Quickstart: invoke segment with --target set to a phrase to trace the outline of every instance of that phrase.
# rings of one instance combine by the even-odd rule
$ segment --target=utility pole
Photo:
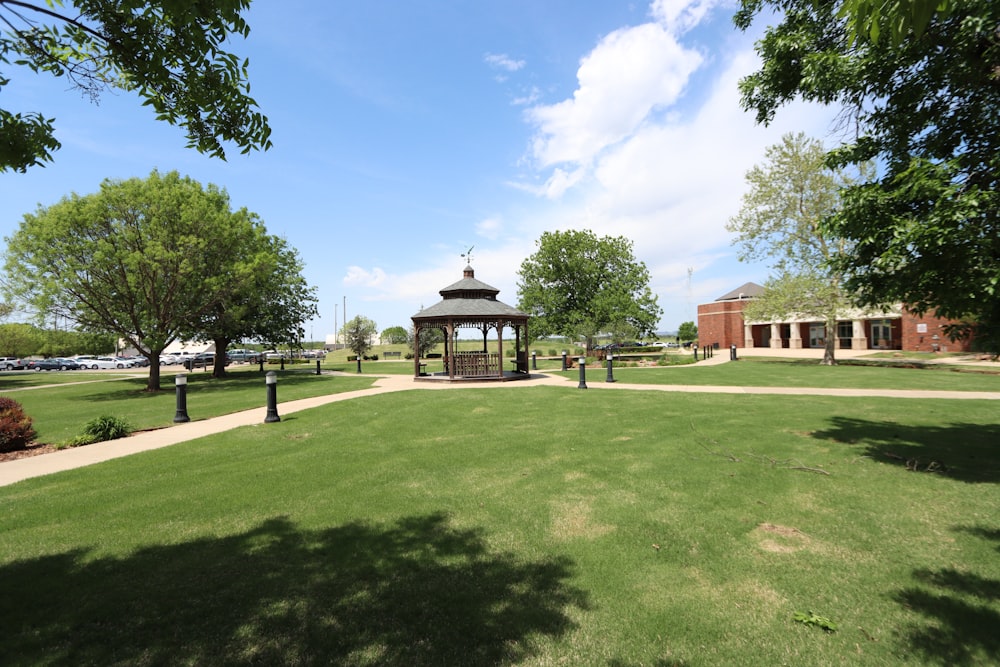
[[[339,342],[339,332],[337,315],[339,306],[339,304],[335,304],[335,341],[334,345],[336,350],[336,347]]]

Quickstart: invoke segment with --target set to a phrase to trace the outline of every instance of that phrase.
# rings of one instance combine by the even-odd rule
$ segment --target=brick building
[[[746,322],[743,317],[743,310],[748,302],[763,293],[763,287],[751,281],[709,303],[698,305],[698,324],[699,344],[725,348],[735,345],[739,348],[770,348],[779,349],[824,348],[827,334],[825,324],[814,320],[790,318],[777,322]],[[921,317],[900,306],[880,312],[863,311],[859,309],[844,312],[837,320],[836,332],[830,333],[838,338],[837,349],[873,349],[917,351],[969,351],[969,345],[967,340],[951,341],[944,333],[942,327],[950,321],[927,314]]]

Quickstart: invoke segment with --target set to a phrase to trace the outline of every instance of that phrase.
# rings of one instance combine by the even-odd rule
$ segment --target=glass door
[[[892,344],[891,320],[873,320],[871,324],[871,347],[874,349],[890,349]]]

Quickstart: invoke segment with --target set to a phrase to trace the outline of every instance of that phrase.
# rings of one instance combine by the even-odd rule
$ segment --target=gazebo
[[[465,266],[462,280],[440,290],[442,301],[412,316],[415,335],[414,349],[418,350],[421,332],[436,327],[444,332],[444,372],[440,374],[427,374],[420,371],[424,366],[418,353],[414,360],[414,378],[420,380],[475,381],[502,381],[528,378],[527,348],[528,344],[527,329],[528,315],[496,299],[499,290],[476,279],[472,266]],[[474,351],[457,351],[457,331],[462,328],[479,329],[482,333],[482,349]],[[511,327],[515,333],[514,358],[510,360],[512,370],[504,371],[503,331]],[[488,337],[490,330],[497,332],[496,347],[490,351]]]

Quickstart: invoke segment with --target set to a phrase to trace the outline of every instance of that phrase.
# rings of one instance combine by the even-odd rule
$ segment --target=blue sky
[[[802,131],[820,139],[830,139],[832,111],[796,104],[783,109],[770,127],[760,127],[738,106],[737,80],[755,68],[754,38],[732,28],[733,2],[678,0],[628,3],[593,0],[512,0],[492,3],[470,0],[361,3],[286,0],[254,3],[246,17],[253,31],[247,40],[235,40],[230,49],[250,59],[251,92],[272,125],[274,149],[243,156],[233,147],[226,163],[185,148],[183,131],[155,120],[151,111],[125,93],[106,93],[97,106],[53,78],[7,68],[11,83],[3,89],[2,107],[12,111],[37,111],[54,118],[62,148],[48,167],[0,175],[0,233],[9,237],[25,214],[71,193],[93,193],[104,178],[123,179],[171,170],[226,188],[234,205],[259,213],[271,233],[284,236],[304,259],[306,280],[318,288],[321,317],[305,325],[307,337],[321,341],[348,317],[363,313],[383,328],[410,325],[410,315],[439,301],[438,290],[461,278],[465,252],[472,246],[476,277],[500,289],[500,300],[516,305],[516,271],[544,231],[578,229],[632,239],[636,258],[646,263],[663,312],[661,330],[696,318],[696,307],[748,281],[764,282],[767,267],[739,263],[724,224],[739,210],[744,174],[785,131]]]

